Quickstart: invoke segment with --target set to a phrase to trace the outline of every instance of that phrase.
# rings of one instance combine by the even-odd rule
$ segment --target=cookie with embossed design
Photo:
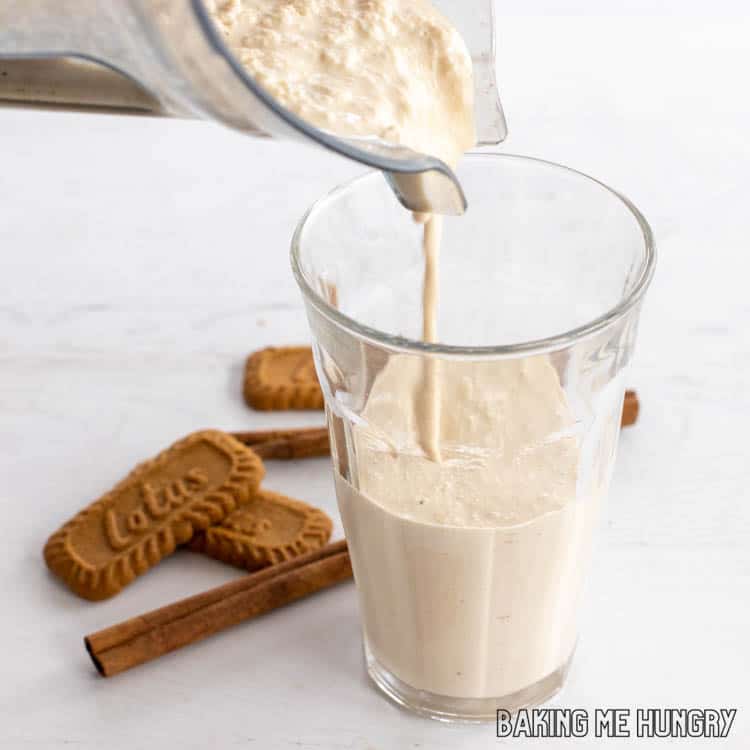
[[[93,601],[110,597],[192,537],[196,530],[204,529],[223,520],[242,503],[255,494],[264,473],[263,463],[254,452],[230,436],[217,431],[201,431],[187,436],[154,458],[139,465],[108,493],[83,510],[50,537],[44,549],[44,558],[50,570],[58,576],[79,596]]]
[[[196,534],[188,545],[190,549],[203,553],[227,563],[251,571],[294,558],[322,547],[328,542],[332,531],[332,521],[322,510],[269,490],[259,490],[253,498],[232,513],[221,523]]]
[[[323,408],[323,396],[315,370],[311,347],[270,347],[250,354],[246,363],[244,385],[244,396],[248,405],[257,410],[318,410]]]

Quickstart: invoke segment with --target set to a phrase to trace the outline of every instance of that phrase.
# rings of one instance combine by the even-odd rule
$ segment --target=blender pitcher
[[[313,126],[279,104],[241,66],[218,33],[202,0],[5,0],[0,6],[0,102],[59,108],[108,109],[136,113],[215,120],[251,135],[287,138],[311,142],[383,172],[402,204],[411,210],[460,215],[466,209],[466,200],[455,173],[439,159],[375,138],[343,138]],[[475,79],[476,120],[479,145],[497,144],[505,138],[507,131],[495,80],[493,0],[435,0],[435,6],[451,19],[465,39],[472,56]],[[418,182],[404,177],[415,173],[423,176]]]

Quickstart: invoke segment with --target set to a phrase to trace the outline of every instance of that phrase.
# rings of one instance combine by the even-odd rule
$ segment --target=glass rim
[[[509,357],[519,355],[539,354],[560,349],[609,327],[624,317],[642,298],[652,279],[656,262],[656,251],[652,229],[646,219],[629,199],[599,180],[579,171],[548,160],[516,154],[471,152],[463,158],[469,161],[514,160],[529,162],[567,172],[597,185],[623,204],[635,220],[641,232],[645,251],[637,279],[632,288],[616,305],[591,321],[561,333],[542,338],[514,343],[485,346],[468,346],[430,343],[381,331],[358,321],[329,304],[309,283],[301,267],[301,256],[304,232],[309,222],[313,219],[341,194],[376,176],[377,172],[369,171],[337,186],[312,204],[298,223],[292,238],[290,258],[293,273],[304,298],[326,318],[358,337],[395,351],[410,353],[463,357]]]

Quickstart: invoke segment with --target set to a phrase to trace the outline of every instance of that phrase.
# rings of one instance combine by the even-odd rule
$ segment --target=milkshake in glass
[[[628,201],[595,180],[554,164],[519,157],[468,155],[458,171],[471,205],[466,217],[445,220],[441,251],[436,343],[423,342],[421,285],[424,266],[421,231],[393,198],[380,175],[368,175],[338,189],[314,206],[297,229],[291,258],[312,328],[317,369],[326,400],[337,494],[359,594],[367,669],[374,682],[394,700],[422,714],[448,720],[491,720],[499,707],[513,710],[544,701],[562,686],[577,638],[577,616],[597,513],[607,490],[618,438],[626,367],[632,353],[641,301],[653,273],[654,251],[649,225]],[[437,456],[425,440],[426,424],[434,431]]]

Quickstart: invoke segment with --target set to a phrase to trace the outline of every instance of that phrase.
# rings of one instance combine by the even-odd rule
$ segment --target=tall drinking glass
[[[291,259],[312,330],[316,366],[325,397],[338,502],[350,550],[360,604],[367,669],[374,682],[395,701],[424,715],[447,720],[489,720],[499,707],[513,711],[546,700],[562,686],[576,644],[579,603],[597,514],[608,488],[618,438],[626,369],[633,351],[641,302],[653,274],[655,255],[650,228],[632,203],[594,179],[552,163],[514,156],[472,155],[457,170],[470,202],[465,217],[444,219],[441,255],[437,344],[422,343],[422,229],[396,201],[380,174],[369,174],[337,189],[314,205],[295,232]],[[436,429],[439,456],[424,449],[426,429]]]

